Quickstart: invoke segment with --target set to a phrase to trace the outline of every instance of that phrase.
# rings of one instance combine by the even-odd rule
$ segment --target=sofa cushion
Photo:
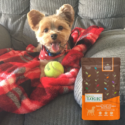
[[[121,109],[120,111],[121,119],[116,121],[117,120],[109,121],[92,121],[82,120],[81,115],[81,108],[76,103],[74,99],[73,93],[71,91],[71,93],[63,95],[60,96],[55,99],[45,106],[34,112],[26,114],[27,115],[21,115],[10,113],[5,112],[1,114],[0,112],[0,125],[101,125],[121,125],[125,122],[125,114],[124,116],[125,110],[125,106],[121,105],[120,108]]]
[[[11,48],[11,38],[9,33],[1,24],[0,27],[0,49],[7,48]]]
[[[35,46],[37,46],[37,41],[34,33],[30,28],[27,21],[27,14],[30,10],[35,9],[40,11],[45,14],[49,15],[50,14],[54,14],[59,7],[64,4],[71,4],[74,8],[76,13],[77,13],[78,5],[78,0],[17,0],[2,0],[0,3],[0,24],[4,26],[9,31],[12,38],[12,45],[14,49],[20,50],[24,50],[28,44],[32,44]]]
[[[21,115],[12,113],[2,111],[1,113],[0,111],[0,125],[24,125],[25,117],[25,115],[23,115],[19,114]]]
[[[96,25],[101,26],[105,28],[105,30],[114,29],[120,29],[125,27],[125,0],[80,0],[79,3],[79,10],[77,19],[75,23],[75,27],[77,26],[81,27],[86,28],[92,25]]]
[[[25,120],[24,125],[97,125],[97,121],[83,121],[81,118],[81,109],[76,103],[74,99],[73,92],[70,93],[66,94],[65,94],[58,97],[51,102],[45,106],[36,111],[25,115]]]
[[[115,57],[119,57],[121,58],[120,75],[120,94],[121,104],[125,104],[125,30],[110,30],[112,31],[107,31],[103,32],[97,41],[93,46],[85,55],[85,57]],[[81,68],[78,74],[75,82],[74,95],[75,98],[77,102],[81,107],[82,103],[82,71]]]

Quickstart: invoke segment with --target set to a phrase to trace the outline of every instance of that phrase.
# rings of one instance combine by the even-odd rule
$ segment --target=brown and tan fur
[[[71,33],[71,29],[74,21],[74,11],[71,5],[67,4],[65,4],[58,9],[60,10],[57,10],[56,14],[52,15],[46,17],[45,15],[40,12],[36,10],[32,10],[27,14],[28,22],[32,30],[35,32],[36,36],[37,39],[40,44],[34,49],[34,52],[40,52],[42,44],[43,45],[51,52],[54,53],[62,52],[66,49],[65,46],[67,44],[69,37]],[[45,76],[44,72],[44,68],[47,63],[53,60],[40,60],[40,62],[41,76],[39,77]],[[59,50],[58,51],[54,51],[52,48],[52,44],[57,44],[59,46]],[[63,55],[63,56],[56,59],[57,61],[61,62],[62,60],[65,55]],[[52,35],[55,34],[57,35],[56,39],[52,39]],[[61,25],[61,30],[60,28]]]

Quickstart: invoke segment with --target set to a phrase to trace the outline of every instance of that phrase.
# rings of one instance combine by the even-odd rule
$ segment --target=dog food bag
[[[83,84],[82,93],[82,119],[85,120],[116,120],[120,119],[120,97],[119,93],[120,87],[120,58],[82,58],[81,62],[82,68],[82,75],[83,79],[82,86]]]

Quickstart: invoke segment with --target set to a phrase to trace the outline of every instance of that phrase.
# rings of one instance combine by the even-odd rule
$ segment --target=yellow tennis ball
[[[59,76],[64,73],[64,69],[61,63],[60,63],[56,61],[52,61],[48,63],[47,63],[44,69],[45,75],[48,77],[55,77],[55,78]]]

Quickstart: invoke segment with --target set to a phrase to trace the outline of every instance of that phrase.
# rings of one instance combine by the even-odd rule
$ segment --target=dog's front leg
[[[42,44],[38,43],[40,44],[36,45],[38,46],[34,48],[33,51],[34,52],[40,52],[42,47]]]
[[[40,60],[40,69],[41,71],[40,78],[43,77],[45,77],[44,69],[46,64],[49,62],[45,60]]]

